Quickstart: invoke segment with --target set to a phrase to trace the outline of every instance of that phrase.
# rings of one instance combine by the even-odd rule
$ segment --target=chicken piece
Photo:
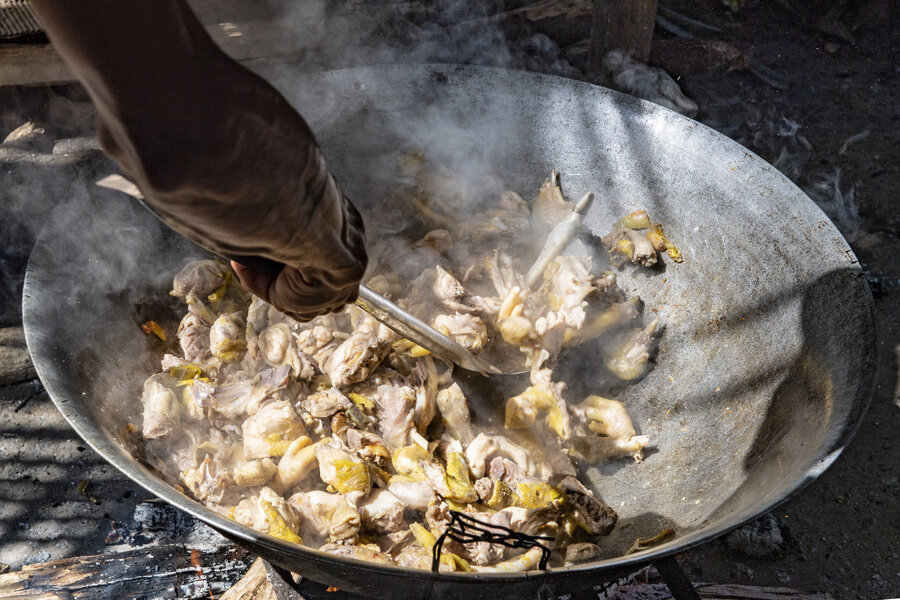
[[[572,453],[575,457],[590,463],[616,459],[626,456],[630,456],[637,462],[641,462],[643,458],[643,450],[649,443],[649,437],[644,435],[636,435],[627,439],[589,436],[585,437],[576,437],[570,440]]]
[[[444,269],[439,265],[434,267],[435,275],[432,290],[434,294],[445,306],[452,307],[463,306],[462,301],[467,294],[465,287],[450,273]]]
[[[522,572],[538,568],[543,553],[539,547],[533,547],[517,557],[489,566],[474,566],[472,569],[478,572]]]
[[[593,283],[593,277],[590,272],[591,266],[591,257],[582,255],[562,255],[553,260],[544,272],[544,280],[549,303],[552,310],[560,312],[565,319],[567,326],[576,330],[582,327],[585,319],[587,303],[584,299],[596,289]]]
[[[538,340],[537,345],[545,352],[549,355],[557,355],[565,343],[571,336],[573,331],[569,326],[564,313],[556,311],[551,311],[546,314],[536,319],[534,323],[534,331]],[[533,366],[535,362],[534,357],[529,361],[529,366]]]
[[[600,396],[590,395],[577,407],[589,421],[589,429],[595,433],[605,436],[623,439],[632,438],[636,433],[631,420],[623,403],[618,401],[609,399]]]
[[[161,370],[166,371],[173,368],[190,367],[194,367],[190,361],[178,356],[171,354],[165,353],[161,361]]]
[[[290,366],[293,376],[297,379],[304,381],[311,381],[315,376],[317,372],[305,354],[299,351],[290,328],[286,323],[277,323],[268,327],[258,336],[257,345],[261,356],[269,364],[275,366],[286,365]]]
[[[170,295],[184,299],[192,292],[201,298],[205,298],[211,294],[226,283],[227,279],[231,277],[231,273],[228,267],[222,262],[213,260],[200,260],[191,262],[184,266],[174,278],[173,283],[173,288]]]
[[[505,296],[498,314],[497,326],[504,340],[511,345],[522,348],[529,348],[537,345],[538,339],[534,324],[530,317],[531,311],[528,305],[532,295],[530,291],[514,285]]]
[[[478,495],[469,478],[468,466],[462,454],[458,453],[449,453],[447,469],[431,453],[414,443],[413,445],[401,448],[393,453],[392,462],[398,473],[415,478],[423,477],[441,497],[460,503],[465,503],[477,501]]]
[[[327,445],[332,442],[332,438],[324,438],[313,444],[310,438],[304,436],[295,440],[290,444],[278,463],[272,486],[276,491],[287,492],[300,483],[316,469],[318,464],[315,452],[316,448],[321,445]]]
[[[683,257],[679,249],[667,238],[663,232],[661,224],[657,222],[652,224],[650,228],[645,234],[647,238],[658,252],[665,250],[670,258],[677,263],[683,262]]]
[[[587,420],[589,430],[603,437],[596,438],[591,437],[578,445],[585,447],[579,451],[599,460],[631,455],[639,462],[643,457],[642,449],[649,443],[649,437],[637,435],[630,417],[624,405],[618,401],[592,395],[587,397],[577,408],[577,413]]]
[[[613,264],[618,264],[628,260],[639,266],[650,267],[657,263],[657,253],[650,240],[639,232],[631,229],[616,225],[608,235],[604,236],[601,241],[602,245],[610,254]]]
[[[172,377],[166,374],[156,374],[147,379],[143,386],[142,400],[143,406],[143,417],[142,434],[145,439],[153,439],[162,437],[179,430],[181,418],[181,407],[177,397],[171,386],[175,383]]]
[[[286,541],[300,544],[304,541],[298,534],[300,523],[300,517],[294,508],[279,495],[268,487],[262,487],[254,498],[243,499],[234,509],[234,518],[237,522]]]
[[[497,455],[503,456],[510,459],[522,469],[524,473],[530,477],[537,477],[542,479],[538,465],[534,462],[526,449],[503,436],[490,436],[481,432],[466,448],[466,456],[471,474],[477,479],[484,476],[490,459]]]
[[[600,557],[602,553],[602,549],[598,545],[587,542],[581,542],[579,543],[572,543],[566,546],[565,555],[565,561],[567,565],[572,564],[589,561]]]
[[[328,543],[322,546],[318,550],[346,558],[376,563],[393,565],[395,564],[392,558],[383,552],[377,545],[369,544],[364,545],[358,544],[353,545]]]
[[[640,307],[640,300],[634,298],[624,302],[612,303],[608,308],[587,318],[585,325],[573,335],[576,344],[598,338],[612,329],[620,327],[629,323],[638,316]]]
[[[434,229],[425,234],[421,242],[424,245],[432,248],[442,254],[447,253],[453,246],[453,240],[450,232],[445,229]]]
[[[328,375],[333,386],[340,387],[365,380],[380,363],[390,351],[392,343],[395,337],[393,333],[370,316],[362,313],[358,319],[353,333],[337,347],[325,362],[322,370]]]
[[[655,318],[643,329],[634,330],[625,340],[622,344],[606,350],[604,354],[604,363],[609,370],[621,380],[630,381],[638,378],[646,371],[649,355],[649,349],[660,322],[660,318]]]
[[[201,464],[196,468],[186,470],[182,475],[181,480],[185,487],[199,500],[218,503],[222,501],[226,494],[235,487],[235,483],[224,467],[218,460],[206,455]]]
[[[432,558],[432,552],[420,545],[416,544],[411,544],[402,549],[396,558],[396,562],[399,566],[416,569],[427,570],[431,570]]]
[[[572,434],[572,426],[567,404],[562,397],[562,393],[565,389],[565,383],[552,383],[551,378],[551,371],[547,369],[532,370],[531,377],[532,385],[520,394],[506,400],[505,425],[508,429],[518,429],[531,427],[541,415],[546,414],[547,425],[562,439],[569,439]]]
[[[269,458],[262,458],[264,459],[247,461],[240,464],[234,469],[233,477],[236,484],[240,487],[256,487],[265,485],[274,476],[277,471],[277,467],[274,461]]]
[[[434,296],[442,303],[444,307],[455,312],[460,312],[464,313],[473,312],[489,315],[496,314],[499,309],[499,302],[496,298],[485,297],[469,294],[465,287],[451,274],[438,265],[434,270],[435,274],[432,289]]]
[[[402,503],[408,508],[414,510],[423,511],[427,509],[429,505],[435,501],[436,497],[435,493],[431,485],[423,479],[417,479],[407,476],[399,475],[395,475],[390,478],[387,489]]]
[[[555,169],[542,185],[532,203],[532,215],[533,219],[549,228],[561,222],[574,210],[575,204],[571,202],[566,201],[562,193],[559,182],[559,175]]]
[[[298,332],[296,337],[297,347],[305,356],[310,357],[318,368],[325,364],[331,355],[340,344],[340,340],[336,339],[333,332],[337,331],[332,314],[325,317],[318,317],[309,323],[320,322],[305,330]]]
[[[320,391],[310,395],[300,401],[300,407],[312,416],[316,418],[328,418],[338,412],[348,409],[354,404],[337,389],[332,387]]]
[[[410,436],[414,428],[414,415],[417,399],[416,392],[407,385],[399,385],[386,384],[378,386],[374,397],[377,413],[377,421],[376,430],[383,439],[388,448],[393,450],[409,444]]]
[[[437,372],[434,360],[431,356],[425,356],[415,361],[411,374],[415,384],[416,402],[413,414],[414,426],[419,433],[424,435],[429,425],[433,419],[437,411],[436,399],[437,395]]]
[[[485,261],[485,266],[497,293],[497,295],[500,299],[507,298],[510,294],[513,288],[517,287],[521,290],[527,290],[528,286],[525,283],[524,277],[513,267],[511,256],[496,250]]]
[[[487,472],[488,477],[495,482],[500,481],[510,486],[514,486],[518,483],[536,481],[533,477],[527,476],[523,470],[517,464],[510,460],[501,456],[495,456],[490,461]]]
[[[314,448],[319,467],[319,473],[321,480],[345,496],[349,502],[355,505],[370,492],[372,482],[366,462],[342,449],[327,445],[321,445]]]
[[[185,359],[192,364],[202,364],[211,357],[210,345],[210,325],[211,321],[207,322],[195,313],[189,311],[181,321],[176,334]]]
[[[361,431],[357,429],[350,428],[345,431],[346,443],[348,447],[359,455],[362,459],[379,467],[384,468],[391,458],[391,453],[387,448],[383,439],[375,433]]]
[[[437,404],[441,414],[443,423],[452,437],[461,442],[466,448],[474,438],[467,401],[460,387],[455,383],[448,388],[441,390],[437,396]]]
[[[307,434],[306,428],[297,415],[289,402],[282,400],[277,400],[264,405],[252,416],[245,420],[242,427],[244,453],[247,459],[270,457],[280,457],[284,455],[291,442]]]
[[[568,502],[568,506],[574,519],[574,524],[588,534],[591,539],[608,535],[612,530],[617,520],[618,516],[613,509],[594,497],[592,492],[585,487],[582,483],[573,477],[567,477],[560,481],[558,486],[563,492]],[[570,530],[569,535],[575,533]]]
[[[212,325],[209,331],[210,349],[213,356],[225,362],[238,362],[242,354],[247,348],[245,333],[246,328],[243,315],[239,312],[221,314]]]
[[[373,531],[379,533],[391,533],[406,530],[408,526],[404,519],[405,505],[387,489],[374,489],[367,498],[360,502],[358,507],[362,525],[365,530]]]
[[[446,335],[473,353],[477,353],[483,350],[488,340],[488,334],[485,324],[478,316],[456,312],[452,315],[444,314],[438,315],[432,319],[432,326],[437,330]]]
[[[274,396],[275,392],[285,387],[288,383],[290,369],[287,365],[261,371],[251,379],[227,382],[208,390],[201,382],[192,385],[190,391],[196,402],[210,407],[218,414],[228,419],[232,419],[245,415],[249,416],[255,414],[266,399]]]
[[[353,544],[357,543],[361,520],[360,513],[341,494],[329,493],[321,491],[306,492],[296,493],[289,498],[288,503],[300,514],[300,524],[299,531],[302,537],[308,541],[317,540],[327,540],[333,543],[344,544]]]

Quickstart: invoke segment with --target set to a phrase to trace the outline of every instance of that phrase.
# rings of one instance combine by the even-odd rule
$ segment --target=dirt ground
[[[823,32],[830,24],[815,22],[824,12],[811,5],[798,12],[771,2],[749,3],[733,15],[713,2],[670,5],[686,14],[727,31],[728,39],[752,45],[754,59],[786,76],[788,89],[776,89],[747,71],[687,75],[679,80],[685,93],[700,105],[698,119],[731,135],[769,161],[776,162],[784,149],[796,155],[782,169],[826,210],[849,241],[866,272],[876,303],[880,354],[879,373],[868,414],[847,450],[823,476],[773,512],[785,540],[780,551],[755,559],[730,548],[723,538],[686,554],[680,559],[694,580],[781,585],[807,591],[827,591],[837,598],[891,598],[900,596],[900,548],[895,537],[900,528],[900,441],[900,397],[897,378],[900,349],[900,244],[900,201],[900,62],[894,10],[878,18],[886,3],[848,4],[837,22],[852,33],[853,41]],[[790,135],[767,134],[767,119],[794,121],[810,146],[797,145]],[[833,186],[822,196],[821,176],[840,171],[841,198],[836,199]],[[858,134],[861,139],[844,144]]]
[[[748,0],[733,11],[719,0],[666,2],[666,7],[722,30],[710,36],[733,43],[751,56],[754,67],[724,71],[674,73],[685,94],[699,105],[697,119],[731,136],[780,168],[819,203],[846,236],[866,272],[876,303],[880,357],[870,409],[852,443],[825,474],[774,511],[765,526],[779,531],[781,540],[768,555],[753,557],[732,546],[726,536],[678,557],[692,580],[782,586],[844,598],[882,599],[900,597],[900,439],[900,387],[898,381],[900,342],[900,201],[900,48],[896,25],[897,2],[816,2]],[[0,388],[0,444],[2,501],[24,503],[11,489],[14,482],[36,490],[56,485],[64,490],[46,496],[61,519],[70,513],[82,521],[68,541],[53,541],[24,520],[18,507],[0,515],[0,561],[14,565],[105,549],[109,519],[128,522],[135,503],[147,495],[106,466],[70,432],[46,397],[38,393],[19,409],[14,408],[35,389],[30,382]],[[0,177],[21,186],[33,180],[34,202],[24,223],[18,199],[0,191],[0,326],[16,325],[20,319],[20,283],[32,237],[54,202],[45,199],[65,190],[41,188],[39,167],[3,164]],[[72,85],[49,93],[38,89],[0,90],[0,132],[4,136],[26,116],[45,110],[51,94],[83,101],[84,96]],[[550,22],[527,25],[567,47],[580,37],[587,25],[585,19],[568,23]],[[111,500],[104,506],[92,505],[74,489],[81,479],[90,479]],[[46,435],[62,451],[24,450],[18,444],[25,430],[36,439]],[[72,165],[62,163],[46,167],[65,173]],[[82,166],[98,159],[88,147]],[[74,126],[65,135],[78,136],[90,134]],[[657,28],[657,39],[673,38],[672,34]]]

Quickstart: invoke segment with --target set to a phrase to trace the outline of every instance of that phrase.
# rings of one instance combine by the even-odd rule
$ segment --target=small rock
[[[761,557],[781,550],[784,542],[778,521],[773,514],[770,513],[751,523],[743,526],[731,532],[727,537],[727,543],[730,548],[751,557]]]
[[[748,566],[739,562],[735,564],[733,571],[733,576],[749,582],[755,576],[755,572]]]
[[[51,557],[50,553],[46,551],[42,551],[32,555],[23,561],[23,565],[27,565],[40,563],[49,561]]]
[[[28,121],[15,129],[6,136],[2,143],[26,149],[41,151],[45,150],[49,138],[46,134],[45,130],[32,121]]]

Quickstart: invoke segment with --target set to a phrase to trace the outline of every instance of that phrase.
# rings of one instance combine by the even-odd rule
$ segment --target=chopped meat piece
[[[181,320],[176,334],[184,357],[189,363],[200,364],[204,362],[211,356],[210,345],[210,322],[207,322],[195,313],[190,312]]]
[[[376,489],[364,500],[358,506],[362,524],[365,529],[381,533],[390,533],[405,530],[408,526],[404,519],[405,505],[387,489]]]
[[[225,495],[235,484],[232,478],[219,461],[207,455],[201,464],[196,468],[185,471],[182,477],[182,482],[193,494],[197,499],[214,502],[221,502]]]
[[[304,541],[298,534],[300,519],[294,508],[275,492],[269,488],[263,486],[256,497],[244,499],[234,509],[234,519],[240,523],[287,541],[300,544]]]
[[[618,518],[614,510],[602,502],[593,497],[593,493],[586,488],[583,484],[573,477],[567,477],[559,482],[559,487],[564,493],[571,507],[577,525],[593,538],[608,535],[612,530]]]
[[[322,546],[318,549],[324,552],[347,558],[382,564],[395,564],[392,558],[388,555],[382,552],[378,546],[373,544],[367,544],[363,545],[359,544],[353,545],[328,543]]]
[[[414,429],[414,412],[416,405],[416,393],[412,388],[406,385],[379,385],[374,399],[378,412],[378,420],[376,428],[390,450],[408,445],[411,433]]]
[[[306,435],[306,429],[302,422],[297,416],[289,402],[285,401],[273,401],[261,407],[253,416],[245,420],[242,426],[244,452],[247,459],[283,456],[292,441]]]
[[[300,407],[312,416],[316,418],[326,418],[330,417],[336,413],[348,409],[353,403],[336,388],[328,388],[321,391],[311,394],[304,399],[300,401]]]
[[[371,486],[371,478],[367,465],[359,458],[354,456],[342,449],[326,445],[320,445],[315,448],[315,452],[319,467],[319,473],[321,480],[345,496],[350,503],[356,504],[369,493]]]
[[[486,346],[488,338],[488,333],[483,321],[477,316],[469,314],[462,314],[457,312],[452,315],[442,314],[435,317],[432,321],[432,326],[437,330],[446,335],[473,353],[478,353]]]
[[[174,383],[171,377],[166,374],[156,374],[147,379],[144,384],[142,397],[143,409],[143,422],[142,433],[145,439],[152,439],[165,436],[178,429],[180,422],[181,408],[175,393],[171,387]]]
[[[226,283],[226,278],[232,275],[224,263],[212,260],[201,260],[188,263],[174,278],[171,295],[180,298],[184,299],[192,292],[201,298],[205,298]]]
[[[459,385],[455,383],[449,387],[440,391],[437,396],[437,404],[440,411],[444,425],[453,437],[461,442],[465,448],[474,438],[467,401]]]
[[[321,491],[312,491],[294,494],[287,501],[300,514],[300,522],[299,531],[304,539],[327,540],[333,543],[350,544],[357,543],[361,520],[359,511],[340,494],[329,493]]]
[[[257,340],[257,346],[262,357],[272,366],[289,365],[294,377],[304,381],[312,380],[315,375],[315,369],[306,355],[298,350],[297,345],[290,327],[285,323],[277,323],[266,328],[259,336]]]
[[[237,362],[248,346],[244,337],[246,327],[243,315],[238,312],[221,314],[212,325],[209,332],[210,350],[213,356],[225,362]]]

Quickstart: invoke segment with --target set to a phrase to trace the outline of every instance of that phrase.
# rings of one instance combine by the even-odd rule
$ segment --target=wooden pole
[[[657,0],[593,0],[593,10],[591,39],[589,51],[589,69],[591,73],[600,73],[603,58],[609,50],[619,49],[631,54],[634,59],[646,62],[649,56],[657,6]]]

